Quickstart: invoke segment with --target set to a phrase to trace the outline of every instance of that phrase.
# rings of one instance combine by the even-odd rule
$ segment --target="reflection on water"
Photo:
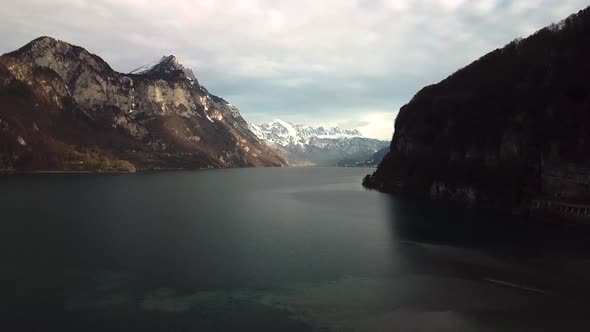
[[[123,330],[162,331],[308,331],[312,330],[357,331],[407,330],[420,331],[493,331],[506,328],[522,331],[555,330],[587,330],[585,320],[589,257],[583,234],[547,226],[532,228],[520,219],[496,213],[421,200],[396,197],[363,190],[359,183],[368,170],[339,168],[288,168],[159,173],[124,176],[68,175],[0,177],[0,209],[5,217],[0,229],[0,254],[5,267],[0,286],[3,299],[0,308],[20,330],[103,331]]]
[[[586,239],[588,235],[584,229],[545,224],[533,224],[523,218],[478,208],[468,208],[448,202],[436,202],[413,198],[391,197],[390,214],[393,242],[408,244],[409,250],[401,250],[406,272],[414,274],[425,274],[437,276],[439,280],[432,280],[429,285],[436,284],[434,293],[439,293],[441,288],[447,288],[449,283],[440,281],[446,278],[464,280],[454,293],[438,299],[437,304],[450,307],[475,324],[474,330],[513,328],[520,331],[549,330],[584,330],[588,328],[586,303],[590,290],[587,282],[590,278],[590,248]],[[492,293],[480,293],[485,288],[491,289]]]

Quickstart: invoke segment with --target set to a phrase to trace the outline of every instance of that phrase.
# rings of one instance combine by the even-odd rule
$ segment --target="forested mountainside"
[[[510,210],[526,210],[550,202],[560,202],[564,204],[590,204],[590,79],[590,9],[587,8],[557,24],[545,28],[525,39],[518,39],[486,55],[437,84],[425,87],[406,105],[402,107],[397,118],[390,152],[384,159],[375,173],[365,178],[365,186],[385,191],[410,193],[438,198],[451,199]]]

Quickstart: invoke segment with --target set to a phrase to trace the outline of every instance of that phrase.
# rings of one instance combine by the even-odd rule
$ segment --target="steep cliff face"
[[[527,210],[539,200],[572,203],[590,203],[590,79],[590,9],[585,9],[561,22],[539,31],[529,38],[516,40],[504,47],[488,54],[439,83],[422,89],[408,104],[402,107],[396,120],[394,137],[391,143],[391,151],[384,159],[375,173],[365,178],[365,186],[385,191],[407,192],[439,198],[458,200],[486,206],[515,210]]]
[[[14,52],[0,56],[0,169],[21,171],[48,170],[84,170],[95,171],[147,169],[182,169],[253,166],[280,166],[286,164],[284,160],[252,134],[237,108],[221,98],[213,95],[200,85],[192,71],[182,66],[174,56],[166,56],[152,64],[126,74],[116,72],[100,58],[79,47],[47,37],[41,37]]]

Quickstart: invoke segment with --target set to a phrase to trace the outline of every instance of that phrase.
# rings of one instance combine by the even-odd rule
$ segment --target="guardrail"
[[[569,203],[557,201],[545,200],[533,200],[531,203],[531,210],[544,210],[559,214],[564,216],[579,217],[585,217],[590,218],[590,205],[586,205]]]

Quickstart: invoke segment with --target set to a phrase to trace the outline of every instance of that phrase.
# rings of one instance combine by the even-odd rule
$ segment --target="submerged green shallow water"
[[[0,177],[0,256],[3,265],[0,282],[2,331],[285,331],[491,331],[588,330],[586,301],[589,290],[590,263],[583,233],[544,227],[532,228],[520,220],[505,215],[365,191],[359,184],[369,169],[339,168],[285,168],[277,169],[246,169],[118,175],[47,174]]]

